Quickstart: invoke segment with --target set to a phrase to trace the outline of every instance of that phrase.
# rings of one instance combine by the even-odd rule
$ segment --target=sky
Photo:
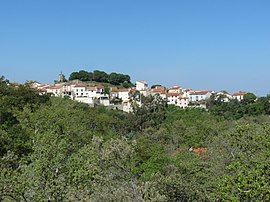
[[[240,90],[253,92],[259,95],[270,94],[270,0],[264,0],[22,0],[0,0],[0,75],[3,75],[11,81],[22,82],[29,80],[34,80],[44,83],[52,83],[61,71],[68,77],[71,72],[83,69],[88,71],[99,70],[129,74],[133,81],[140,80],[147,80],[149,84],[161,84],[166,86],[179,85],[185,88],[213,90],[225,90],[232,92]]]

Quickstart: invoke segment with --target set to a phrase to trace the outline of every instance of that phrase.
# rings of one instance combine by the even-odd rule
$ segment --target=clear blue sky
[[[72,72],[80,69],[91,70],[98,69],[110,72],[112,71],[130,74],[133,80],[147,80],[150,84],[159,83],[168,86],[176,84],[195,89],[205,89],[220,90],[225,89],[229,91],[243,90],[252,91],[260,95],[270,93],[270,0],[264,0],[31,0],[0,0],[0,73],[12,81],[23,82],[27,80],[36,80],[42,82],[52,82],[61,70],[67,76]]]

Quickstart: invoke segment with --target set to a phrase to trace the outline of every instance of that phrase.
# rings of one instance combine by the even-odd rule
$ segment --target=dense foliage
[[[95,70],[92,72],[88,72],[84,70],[80,70],[79,72],[72,72],[70,75],[69,80],[73,80],[77,79],[83,81],[92,81],[109,83],[115,85],[121,85],[128,86],[132,85],[130,79],[130,77],[131,76],[118,73],[114,73],[107,74],[107,73],[103,71]]]
[[[9,85],[5,82],[1,82],[0,87],[0,142],[1,146],[0,161],[0,201],[270,201],[270,117],[266,115],[246,116],[239,119],[227,119],[221,116],[199,109],[189,109],[185,110],[174,107],[169,107],[157,97],[144,98],[142,108],[135,108],[134,114],[128,114],[103,108],[90,108],[84,104],[65,99],[41,96],[29,88],[22,86],[16,87]]]
[[[242,101],[234,100],[233,100],[229,102],[222,102],[223,97],[219,97],[217,100],[214,95],[208,100],[207,105],[210,112],[215,115],[223,117],[227,119],[237,119],[241,118],[245,116],[269,115],[270,115],[270,94],[266,97],[261,97],[257,99],[255,95],[251,93],[248,93],[244,96]]]

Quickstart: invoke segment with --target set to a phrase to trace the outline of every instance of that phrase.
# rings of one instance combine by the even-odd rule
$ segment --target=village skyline
[[[181,81],[168,83],[169,82],[162,82],[145,79],[144,78],[140,79],[134,79],[130,74],[130,79],[131,83],[136,84],[136,81],[146,81],[149,87],[153,86],[154,85],[160,85],[167,88],[167,89],[171,88],[175,86],[178,86],[185,89],[195,89],[203,91],[208,91],[219,92],[224,91],[230,94],[233,94],[239,92],[247,92],[254,93],[257,97],[266,96],[270,94],[270,89],[268,94],[267,91],[265,94],[259,93],[260,91],[259,89],[255,90],[249,90],[246,88],[238,88],[236,85],[234,89],[225,88],[223,89],[219,89],[214,87],[204,88],[203,86],[205,85],[200,85],[190,86],[183,84]],[[12,80],[4,75],[7,79],[13,83],[23,84],[29,82],[27,81],[32,81],[37,82],[41,84],[53,85],[59,78],[59,75],[62,74],[69,82],[69,76],[73,73],[68,74],[64,74],[66,73],[62,71],[59,71],[58,74],[54,75],[54,77],[49,79],[45,79],[45,83],[43,79],[39,80],[34,78],[29,77],[29,79],[24,80],[20,81]],[[117,73],[121,74],[124,72],[110,72],[113,73]],[[84,70],[77,70],[80,71],[86,71]],[[102,70],[97,70],[100,71],[104,71]],[[77,71],[72,71],[75,72]]]
[[[222,102],[226,103],[233,102],[241,103],[243,100],[251,98],[255,101],[257,96],[251,92],[239,91],[232,94],[225,91],[216,91],[204,89],[193,89],[176,85],[170,87],[166,87],[158,83],[154,85],[150,86],[147,81],[137,81],[133,84],[129,75],[114,72],[109,74],[103,71],[95,70],[92,73],[82,70],[77,72],[72,72],[68,78],[61,72],[53,84],[43,84],[36,81],[28,81],[24,84],[36,90],[42,95],[46,94],[52,96],[66,98],[79,102],[85,103],[93,107],[100,105],[114,109],[121,110],[128,113],[133,112],[135,106],[141,106],[144,99],[153,99],[159,102],[165,103],[168,105],[173,105],[183,109],[188,108],[200,108],[207,109],[212,102]]]

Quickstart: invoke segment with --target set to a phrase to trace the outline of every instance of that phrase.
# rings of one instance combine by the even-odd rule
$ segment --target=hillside
[[[134,113],[123,113],[119,111],[108,110],[102,107],[91,108],[87,105],[63,98],[52,97],[41,95],[26,86],[12,86],[1,80],[0,88],[0,201],[268,201],[270,197],[270,144],[270,117],[265,115],[246,115],[242,118],[226,119],[222,116],[200,109],[182,109],[167,105],[163,102],[150,97],[144,99],[142,107],[134,109]]]

